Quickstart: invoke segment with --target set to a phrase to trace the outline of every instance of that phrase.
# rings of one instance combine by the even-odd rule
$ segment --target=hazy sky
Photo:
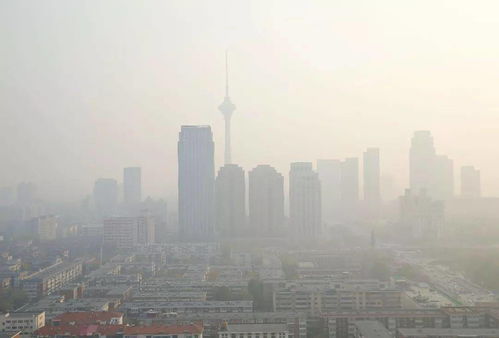
[[[383,172],[394,177],[400,190],[408,184],[408,150],[412,132],[417,129],[429,129],[433,133],[438,153],[446,154],[455,160],[456,182],[461,164],[472,164],[481,169],[484,195],[499,194],[499,44],[499,2],[474,0],[280,1],[142,1],[0,0],[0,186],[13,185],[20,181],[34,181],[45,196],[53,200],[78,199],[92,190],[94,180],[99,177],[113,177],[122,180],[122,167],[139,165],[143,168],[144,195],[176,197],[177,175],[176,145],[181,124],[211,124],[215,135],[217,164],[223,160],[223,118],[216,108],[223,101],[224,79],[224,50],[229,47],[231,74],[231,96],[237,107],[233,120],[233,160],[248,170],[260,163],[271,163],[287,176],[290,162],[361,155],[367,146],[381,147]]]

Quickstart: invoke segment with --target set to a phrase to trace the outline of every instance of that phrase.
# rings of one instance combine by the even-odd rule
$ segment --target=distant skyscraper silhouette
[[[249,179],[249,218],[252,234],[264,236],[270,236],[279,234],[283,230],[284,216],[284,180],[283,175],[279,173],[272,167],[268,165],[259,165],[251,170],[248,175]]]
[[[378,148],[368,148],[363,155],[363,175],[364,181],[363,183],[364,199],[368,204],[373,205],[379,204],[381,199],[380,186],[380,157]]]
[[[323,159],[321,160],[317,160],[317,170],[321,184],[322,208],[322,219],[325,224],[330,225],[334,225],[340,221],[341,211],[341,161],[334,159]]]
[[[438,155],[435,157],[434,174],[435,181],[433,185],[433,198],[440,201],[444,200],[448,200],[454,197],[454,176],[453,161],[444,155]]]
[[[320,181],[316,172],[312,168],[312,163],[306,162],[296,162],[291,164],[290,174],[289,178],[290,182],[289,188],[290,198],[290,225],[296,236],[300,238],[317,238],[322,232],[321,207],[321,188]]]
[[[477,198],[481,197],[481,186],[480,171],[476,169],[472,166],[463,166],[461,169],[461,197],[466,198]]]
[[[17,204],[21,205],[23,206],[28,205],[34,202],[36,198],[36,192],[37,190],[35,184],[30,182],[22,182],[17,185]]]
[[[421,191],[425,191],[430,196],[434,196],[434,173],[436,154],[431,133],[425,130],[415,132],[412,138],[410,152],[410,188],[413,194],[418,195]]]
[[[225,89],[225,97],[223,102],[218,108],[224,117],[225,123],[225,145],[224,164],[230,164],[232,160],[231,155],[231,119],[232,115],[236,108],[236,107],[232,102],[229,96],[229,86],[228,63],[228,56],[226,50],[225,57],[226,84]]]
[[[341,164],[341,203],[343,218],[344,221],[349,222],[356,220],[359,216],[358,214],[359,208],[359,163],[358,158],[346,158]]]
[[[100,178],[95,181],[93,193],[96,210],[99,216],[103,217],[112,216],[116,212],[116,208],[118,203],[118,184],[115,179],[105,178]]]
[[[216,194],[216,219],[217,233],[222,237],[232,237],[244,234],[246,229],[245,194],[245,172],[241,167],[235,164],[226,164],[220,168],[216,180],[215,188]]]
[[[127,205],[137,205],[142,201],[141,192],[141,167],[129,167],[124,169],[123,176],[123,191],[124,203]]]
[[[179,227],[181,238],[188,240],[205,240],[213,237],[214,233],[214,159],[214,145],[210,126],[182,126],[179,136],[178,149],[178,189]]]

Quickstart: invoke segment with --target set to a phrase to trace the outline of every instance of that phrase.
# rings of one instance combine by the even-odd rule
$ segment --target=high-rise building
[[[260,236],[269,236],[276,235],[282,232],[284,220],[284,180],[283,175],[279,173],[272,167],[268,165],[259,165],[251,170],[248,175],[249,181],[249,220],[251,228],[251,232]]]
[[[179,136],[178,149],[178,169],[179,229],[181,237],[186,240],[205,240],[213,237],[214,233],[214,170],[214,143],[212,137],[212,132],[210,126],[182,126]]]
[[[444,155],[438,155],[435,157],[434,172],[434,177],[435,181],[433,185],[433,198],[437,200],[443,201],[448,200],[454,197],[454,176],[453,161]]]
[[[472,166],[463,166],[461,169],[461,197],[466,198],[477,198],[481,197],[481,186],[480,171]]]
[[[289,188],[290,204],[290,224],[295,236],[303,238],[316,238],[322,233],[321,206],[321,187],[319,178],[316,172],[312,168],[312,163],[308,162],[296,162],[291,164],[290,174],[289,178],[290,182]]]
[[[368,148],[363,155],[363,175],[364,183],[363,181],[364,201],[372,205],[380,204],[379,203],[381,199],[380,184],[380,157],[378,148]]]
[[[423,240],[429,240],[438,238],[441,234],[444,223],[444,205],[442,201],[435,201],[423,190],[416,194],[407,189],[404,196],[400,196],[400,214],[401,232],[410,239]]]
[[[93,193],[94,201],[97,212],[99,216],[103,216],[105,217],[113,215],[115,213],[118,202],[118,184],[115,179],[105,178],[100,178],[95,181]]]
[[[436,154],[433,142],[433,138],[430,131],[423,130],[415,132],[412,138],[410,152],[410,189],[413,193],[418,194],[422,191],[426,191],[429,196],[433,196],[434,192],[434,171]]]
[[[216,225],[218,234],[222,237],[231,237],[244,234],[246,229],[245,194],[245,172],[241,167],[235,164],[225,164],[219,171],[216,180],[215,188],[216,194]]]
[[[339,222],[341,217],[341,161],[334,159],[321,159],[317,161],[317,170],[321,184],[322,202],[322,219],[325,224],[332,225]]]
[[[224,164],[230,164],[232,160],[231,155],[231,119],[232,115],[236,108],[236,107],[232,102],[229,96],[228,58],[226,51],[225,58],[226,82],[225,93],[225,97],[223,103],[218,107],[221,113],[223,114],[225,122],[225,145]]]
[[[124,169],[123,174],[123,200],[126,206],[131,206],[137,205],[142,201],[141,192],[141,167],[129,167]]]
[[[33,234],[37,236],[38,239],[43,241],[46,240],[54,240],[57,238],[58,220],[57,216],[53,215],[46,215],[42,216],[36,217],[31,220],[31,230]]]
[[[111,246],[119,248],[131,248],[137,245],[148,245],[155,242],[155,226],[154,219],[148,214],[144,214],[138,217],[112,217],[104,219],[103,226],[103,244],[106,246]]]
[[[342,217],[344,221],[348,222],[356,220],[358,218],[359,200],[359,163],[358,158],[347,158],[341,162],[341,203]]]

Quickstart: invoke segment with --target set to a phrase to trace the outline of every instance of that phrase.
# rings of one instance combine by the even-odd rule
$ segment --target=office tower
[[[156,227],[155,220],[151,212],[147,210],[143,210],[141,216],[137,217],[137,244],[147,245],[152,244],[156,242]]]
[[[218,107],[221,113],[223,114],[225,122],[225,145],[224,164],[230,164],[232,159],[231,158],[231,118],[234,111],[235,111],[236,107],[232,102],[229,96],[228,66],[228,57],[226,51],[225,58],[226,82],[225,93],[225,97],[223,103]]]
[[[438,155],[435,157],[434,172],[434,177],[435,181],[432,188],[433,193],[432,197],[437,200],[444,201],[453,198],[454,194],[454,176],[453,161],[444,155]]]
[[[466,198],[481,198],[481,186],[480,171],[476,169],[472,166],[463,166],[461,169],[461,197]]]
[[[186,240],[205,240],[213,237],[214,233],[214,145],[212,138],[212,134],[210,126],[182,126],[179,136],[178,149],[178,164],[179,228],[181,237]]]
[[[104,219],[103,224],[103,245],[107,247],[127,248],[131,248],[138,244],[138,221],[136,217],[111,217]]]
[[[261,236],[269,236],[280,234],[283,229],[284,217],[284,180],[283,175],[279,173],[272,167],[268,165],[259,165],[251,170],[248,175],[249,180],[249,219],[252,233]]]
[[[343,220],[347,222],[355,221],[359,217],[358,213],[359,201],[359,164],[358,158],[347,158],[341,162],[341,208],[343,216]]]
[[[322,220],[327,225],[333,225],[339,222],[341,217],[341,160],[332,159],[317,160],[317,171],[321,183],[322,203]]]
[[[363,177],[364,181],[363,183],[364,199],[368,204],[373,205],[378,205],[381,199],[380,186],[380,157],[378,148],[368,148],[363,154]]]
[[[58,221],[58,217],[53,215],[43,215],[45,216],[34,217],[30,222],[31,230],[33,235],[36,235],[38,239],[43,241],[46,240],[55,240],[57,237]]]
[[[138,205],[142,201],[141,192],[141,167],[129,167],[124,169],[123,174],[123,200],[125,205],[130,206]]]
[[[37,191],[35,184],[34,184],[30,182],[22,182],[17,185],[17,204],[22,206],[26,206],[32,204],[36,199],[36,189]]]
[[[317,173],[312,170],[312,163],[306,162],[296,162],[291,164],[289,180],[290,212],[290,224],[295,236],[302,238],[316,238],[322,233],[321,208],[321,185]]]
[[[410,153],[410,188],[413,193],[418,194],[424,190],[430,196],[434,196],[434,171],[436,155],[432,137],[430,131],[423,130],[421,131],[416,131],[412,137]]]
[[[246,229],[245,225],[246,221],[245,202],[245,172],[241,167],[235,164],[226,164],[220,168],[217,176],[215,185],[216,197],[216,225],[218,234],[222,237],[232,237],[238,235],[242,235]]]
[[[444,222],[444,204],[440,201],[435,201],[423,190],[416,194],[407,189],[404,196],[400,196],[399,203],[400,213],[399,213],[401,229],[402,234],[410,239],[421,240],[429,240],[439,238]]]
[[[97,212],[99,216],[110,216],[115,213],[118,201],[118,185],[116,179],[100,178],[95,181],[93,193],[95,206]]]

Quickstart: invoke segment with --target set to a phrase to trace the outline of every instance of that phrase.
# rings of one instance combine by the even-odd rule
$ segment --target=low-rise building
[[[150,326],[128,326],[124,328],[123,338],[203,338],[203,328],[202,324],[190,324],[188,325],[172,325]]]
[[[6,333],[13,334],[20,332],[20,336],[25,337],[31,337],[34,331],[44,326],[45,326],[45,312],[9,312],[11,313],[0,314],[0,329],[2,334]]]
[[[288,338],[288,331],[286,325],[282,324],[231,324],[222,326],[218,334],[218,338]]]

